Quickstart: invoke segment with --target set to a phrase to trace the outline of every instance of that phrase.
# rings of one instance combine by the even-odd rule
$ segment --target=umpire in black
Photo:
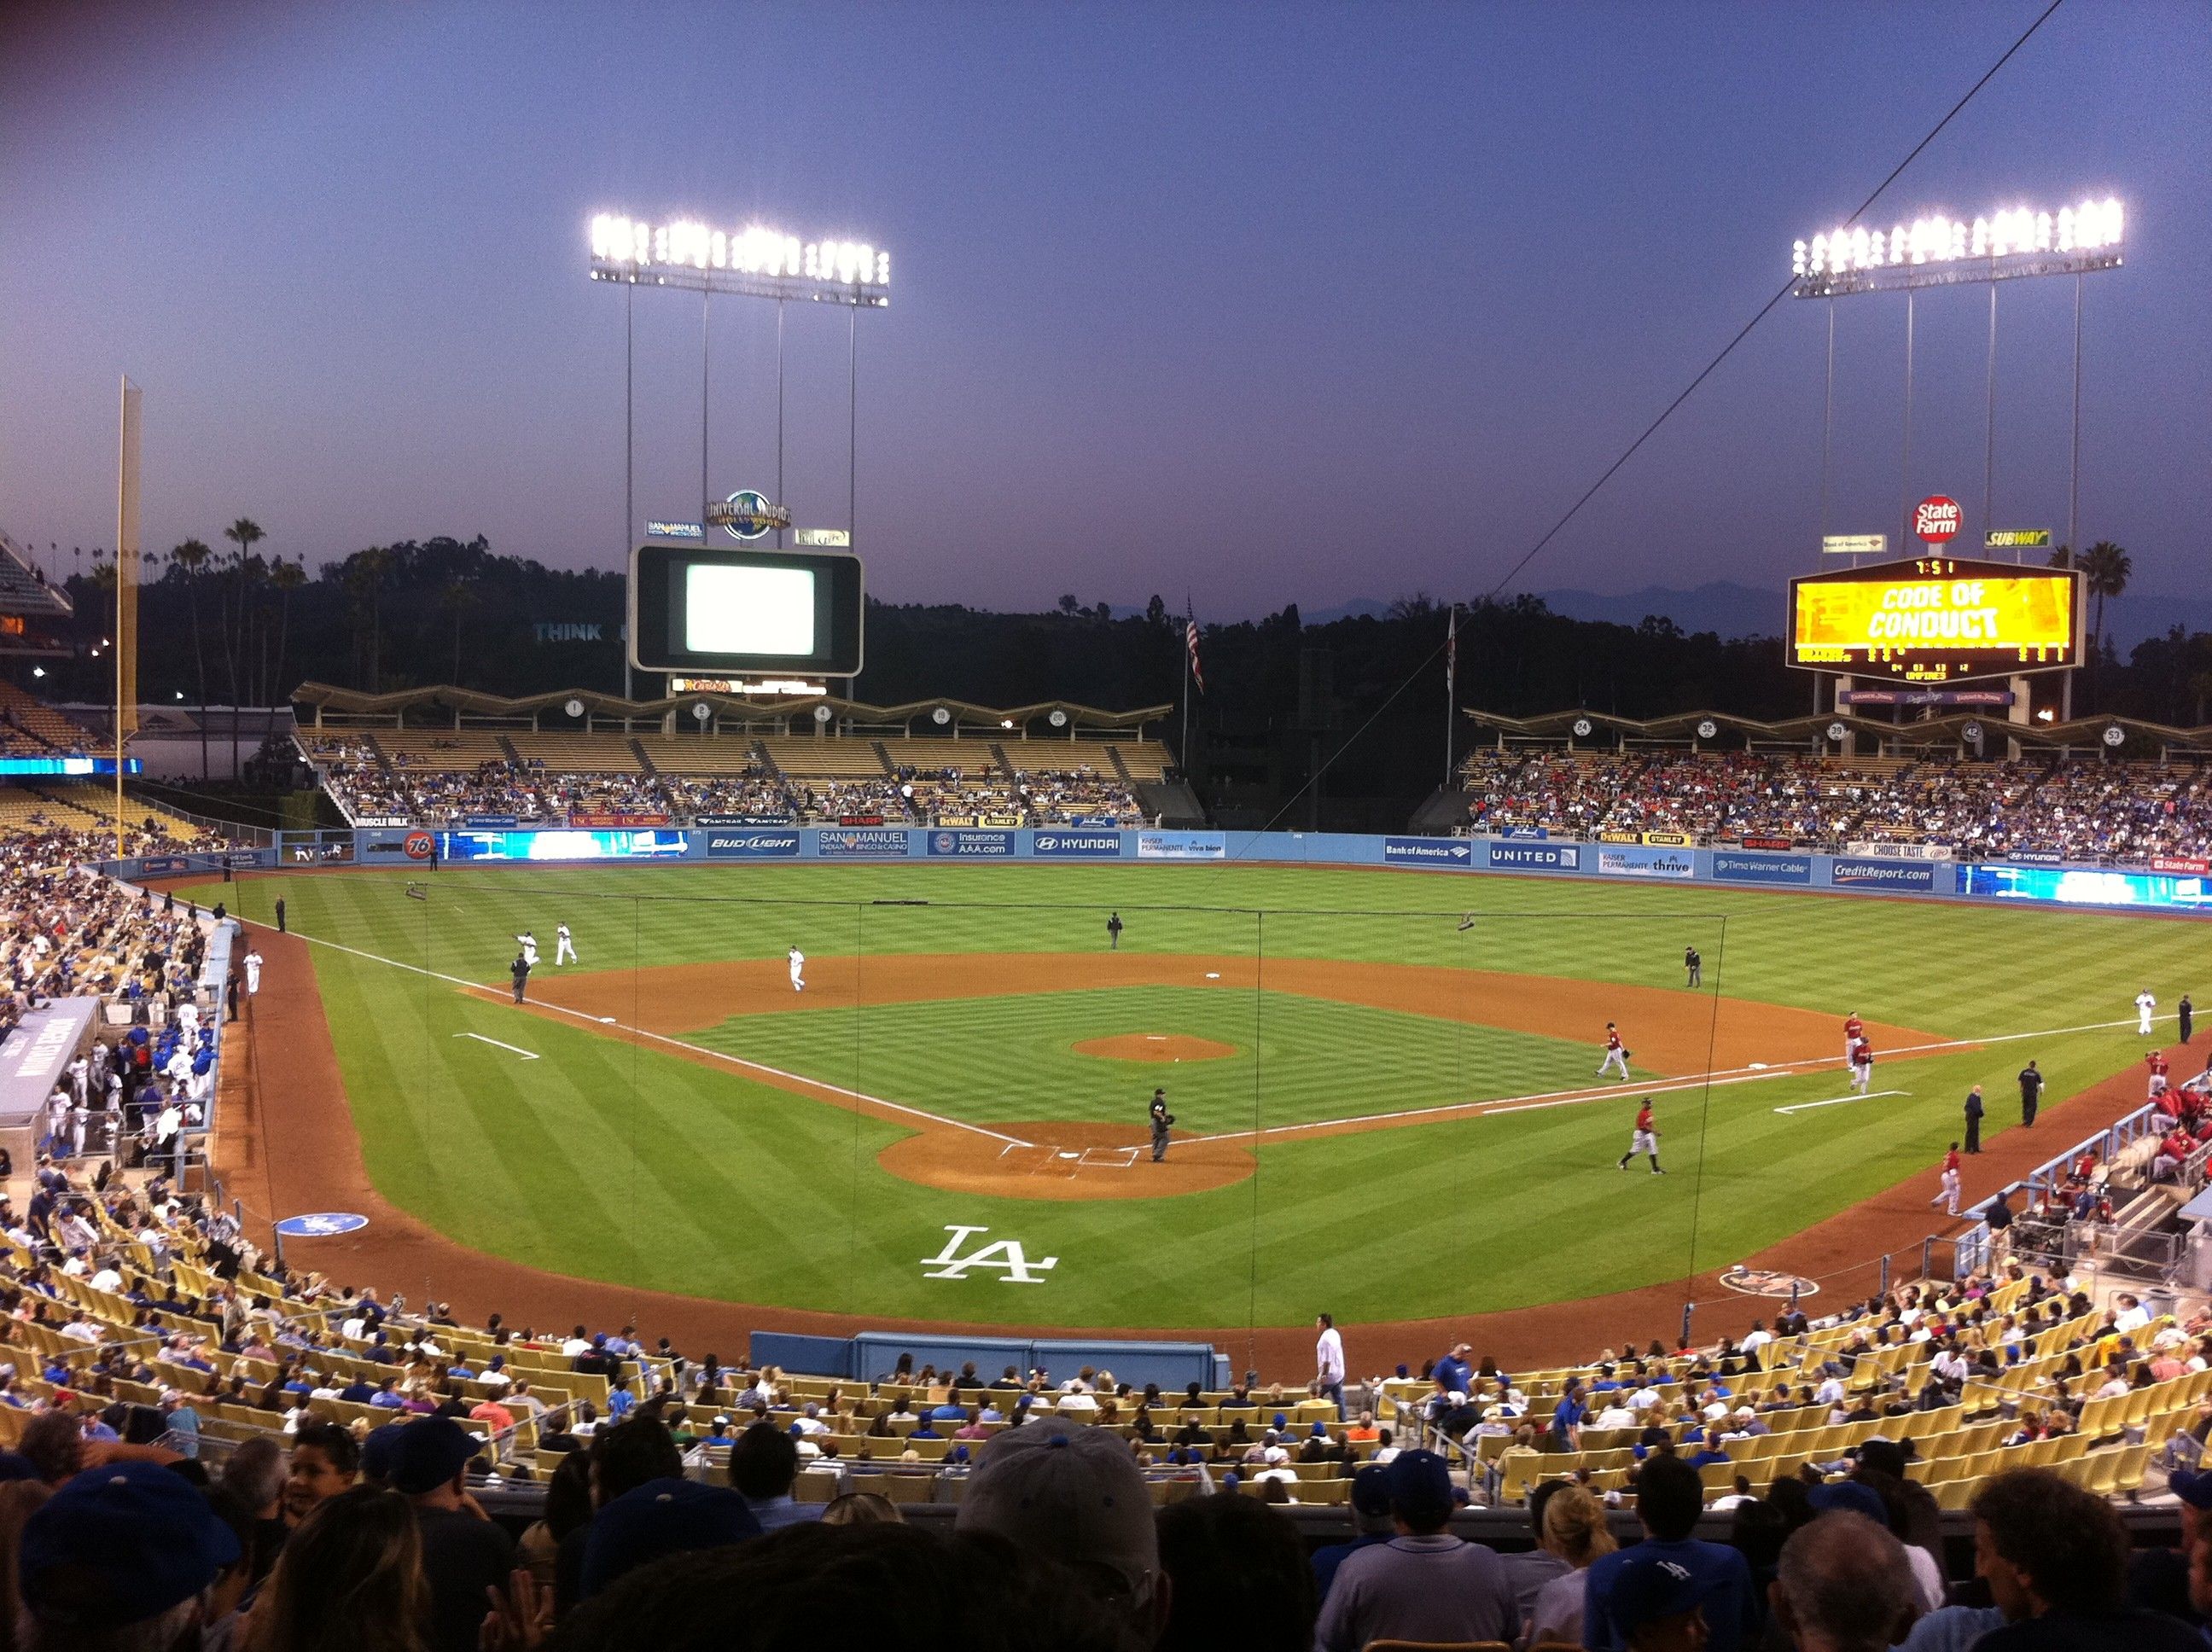
[[[1157,1088],[1149,1108],[1152,1157],[1152,1162],[1158,1163],[1164,1161],[1170,1144],[1170,1128],[1175,1122],[1174,1115],[1169,1112],[1164,1088]]]

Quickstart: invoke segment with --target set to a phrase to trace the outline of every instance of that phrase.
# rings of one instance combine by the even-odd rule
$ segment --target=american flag
[[[1200,692],[1206,691],[1200,658],[1200,633],[1194,619],[1194,612],[1187,605],[1186,647],[1190,672]]]

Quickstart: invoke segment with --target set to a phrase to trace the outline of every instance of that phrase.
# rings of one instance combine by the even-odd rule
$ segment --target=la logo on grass
[[[1036,1270],[1051,1270],[1060,1259],[1050,1255],[1031,1262],[1018,1240],[1001,1240],[990,1242],[964,1256],[958,1254],[961,1245],[971,1236],[988,1234],[988,1227],[945,1224],[950,1237],[939,1254],[921,1260],[927,1279],[965,1279],[972,1268],[1000,1270],[1002,1283],[1039,1284],[1046,1282]]]

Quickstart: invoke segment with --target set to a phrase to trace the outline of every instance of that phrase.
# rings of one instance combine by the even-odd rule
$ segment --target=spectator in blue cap
[[[167,1648],[198,1629],[201,1592],[241,1555],[239,1540],[195,1487],[163,1466],[127,1461],[86,1471],[68,1480],[25,1523],[18,1558],[22,1611],[17,1652],[102,1652],[108,1647]]]
[[[586,1600],[603,1591],[631,1570],[671,1555],[739,1543],[761,1534],[763,1529],[738,1491],[678,1478],[653,1480],[607,1503],[591,1523],[586,1546],[581,1594]]]
[[[1317,1652],[1353,1652],[1377,1639],[1444,1643],[1514,1639],[1521,1622],[1512,1584],[1498,1556],[1486,1546],[1465,1542],[1444,1530],[1455,1509],[1454,1485],[1443,1459],[1419,1449],[1403,1452],[1385,1469],[1395,1536],[1383,1543],[1360,1550],[1340,1561],[1322,1606],[1314,1640]]]
[[[1325,1546],[1314,1552],[1310,1559],[1316,1585],[1316,1600],[1325,1600],[1337,1570],[1346,1558],[1360,1550],[1389,1541],[1396,1530],[1391,1511],[1388,1467],[1370,1464],[1359,1469],[1353,1479],[1351,1497],[1356,1536],[1349,1542]]]
[[[1705,1506],[1700,1475],[1678,1457],[1656,1452],[1643,1461],[1636,1481],[1637,1510],[1646,1536],[1637,1546],[1598,1558],[1589,1569],[1583,1643],[1593,1652],[1624,1652],[1629,1644],[1626,1628],[1613,1609],[1612,1589],[1632,1556],[1671,1562],[1713,1586],[1700,1598],[1711,1652],[1735,1652],[1752,1643],[1758,1630],[1758,1607],[1748,1564],[1741,1554],[1727,1546],[1701,1541],[1691,1536]]]
[[[400,1425],[389,1449],[391,1488],[410,1500],[421,1530],[424,1569],[432,1602],[424,1639],[429,1652],[476,1652],[478,1629],[487,1612],[487,1588],[504,1587],[515,1564],[514,1541],[466,1496],[466,1467],[483,1448],[479,1439],[450,1418],[434,1417]]]
[[[1609,1616],[1628,1652],[1700,1652],[1708,1645],[1708,1629],[1703,1605],[1725,1582],[1717,1574],[1693,1570],[1675,1559],[1643,1552],[1644,1545],[1638,1549],[1624,1552],[1622,1565],[1613,1573],[1609,1596]]]

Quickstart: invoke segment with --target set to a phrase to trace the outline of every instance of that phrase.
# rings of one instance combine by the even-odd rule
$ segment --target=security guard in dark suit
[[[1170,1129],[1176,1119],[1168,1110],[1164,1090],[1162,1087],[1155,1090],[1150,1107],[1152,1160],[1155,1163],[1163,1162],[1166,1156],[1170,1141]]]

